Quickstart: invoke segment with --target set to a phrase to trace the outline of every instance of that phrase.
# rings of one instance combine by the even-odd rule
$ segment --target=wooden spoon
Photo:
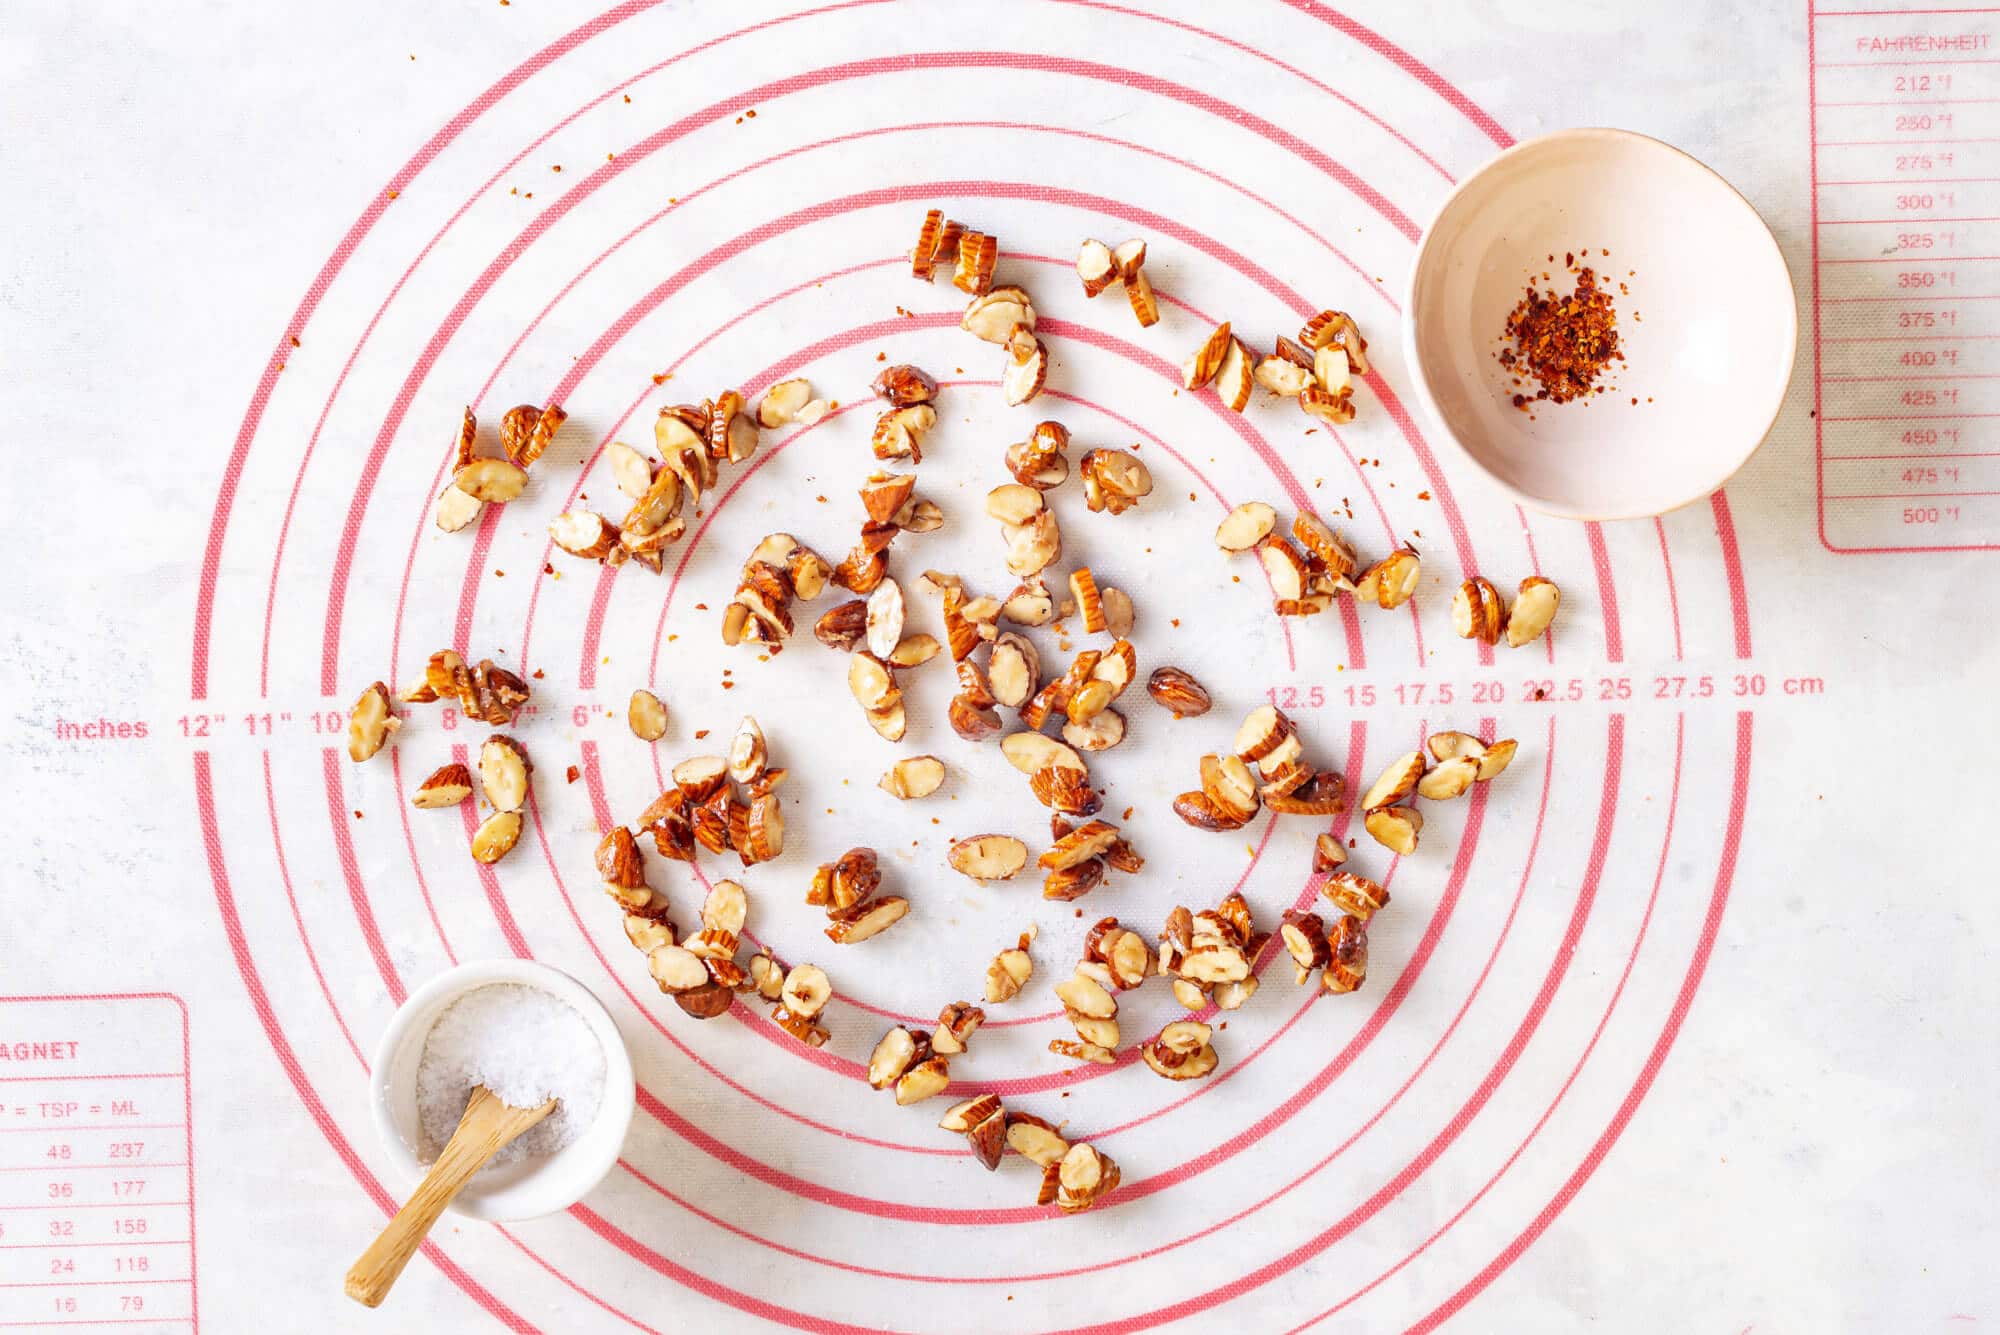
[[[482,1085],[474,1087],[455,1131],[424,1178],[390,1222],[347,1272],[344,1288],[348,1296],[371,1308],[380,1305],[449,1202],[495,1153],[550,1114],[559,1100],[553,1098],[533,1109],[511,1107]]]

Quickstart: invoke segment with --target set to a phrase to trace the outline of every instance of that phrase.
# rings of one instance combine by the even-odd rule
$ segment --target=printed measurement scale
[[[195,1288],[193,1190],[185,1012],[176,998],[160,994],[0,998],[0,1252],[0,1328],[51,1330],[115,1325],[136,1333],[198,1330]]]
[[[1907,5],[1808,9],[1813,168],[1815,390],[1819,524],[1822,540],[1835,551],[1923,551],[2000,547],[2000,167],[2000,9],[1926,7]]]

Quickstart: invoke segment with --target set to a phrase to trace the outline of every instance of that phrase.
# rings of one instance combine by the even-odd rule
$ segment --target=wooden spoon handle
[[[526,1110],[509,1107],[482,1086],[475,1089],[460,1123],[434,1164],[390,1222],[350,1268],[345,1279],[346,1295],[372,1308],[381,1303],[450,1201],[492,1155],[551,1111],[554,1100],[538,1108]]]

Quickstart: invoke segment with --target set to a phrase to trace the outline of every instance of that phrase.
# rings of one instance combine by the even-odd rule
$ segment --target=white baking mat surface
[[[0,14],[4,402],[14,438],[3,682],[10,798],[0,899],[0,1328],[172,1330],[1404,1330],[1970,1330],[1996,1317],[1994,903],[1984,760],[1996,731],[1995,482],[1987,370],[1996,147],[1990,13],[1734,5],[896,4],[378,4],[79,10],[37,0]],[[1575,123],[1627,125],[1685,146],[1741,187],[1779,234],[1800,295],[1801,355],[1777,431],[1726,493],[1654,522],[1588,527],[1523,515],[1458,461],[1413,404],[1396,311],[1417,233],[1454,183],[1512,140]],[[1094,766],[1147,866],[1071,907],[1044,903],[1030,878],[978,889],[942,865],[954,836],[1043,829],[1021,777],[944,726],[944,664],[911,672],[909,740],[879,741],[809,635],[769,663],[719,644],[716,617],[757,537],[781,528],[835,557],[852,541],[880,356],[950,382],[919,478],[949,526],[896,544],[897,573],[944,568],[1001,593],[1000,539],[979,509],[1007,443],[1054,416],[1086,447],[1139,445],[1158,487],[1132,514],[1087,514],[1074,482],[1057,494],[1066,556],[1133,595],[1141,670],[1175,662],[1215,691],[1214,714],[1178,722],[1131,696],[1131,739]],[[1049,991],[1100,914],[1153,931],[1171,904],[1205,907],[1238,882],[1265,926],[1306,892],[1312,821],[1198,835],[1168,808],[1247,710],[1276,693],[1322,764],[1369,776],[1426,730],[1491,728],[1522,743],[1515,765],[1471,803],[1431,804],[1420,850],[1397,864],[1363,992],[1311,1001],[1281,961],[1217,1039],[1224,1077],[1190,1086],[1057,1060]],[[369,1123],[366,1061],[398,998],[453,961],[518,952],[573,972],[619,1016],[642,1090],[622,1163],[573,1213],[505,1228],[447,1221],[377,1315],[340,1296],[340,1274],[402,1193]],[[784,857],[745,873],[756,936],[833,974],[832,1044],[809,1057],[751,1010],[697,1024],[654,990],[589,865],[600,819],[632,820],[675,758],[717,746],[749,711],[792,776]],[[548,555],[543,527],[577,488],[610,507],[605,440],[645,441],[658,406],[788,374],[853,408],[806,432],[773,431],[666,578]],[[953,1073],[1099,1142],[1123,1167],[1120,1192],[1073,1219],[1036,1209],[1031,1168],[982,1173],[926,1106],[899,1110],[854,1074],[883,1025],[977,991],[987,959],[1035,920],[1038,976]],[[448,643],[535,674],[533,821],[518,850],[482,876],[457,813],[411,811],[407,790],[487,730],[417,708],[384,756],[348,763],[341,714],[370,679],[401,683]],[[1278,623],[1252,566],[1225,563],[1209,536],[1228,503],[1320,506],[1377,556],[1407,538],[1426,562],[1416,610]],[[1264,344],[1327,304],[1361,320],[1380,373],[1339,438],[1263,397],[1235,420],[1169,378],[1212,319]],[[992,384],[999,354],[953,328],[958,294],[914,282],[897,258],[931,203],[1001,238],[1001,277],[1033,291],[1053,356],[1047,397],[1009,410]],[[572,416],[519,501],[455,536],[428,520],[458,413],[555,397]],[[1475,570],[1504,587],[1540,571],[1566,598],[1549,644],[1482,657],[1447,629],[1448,592]],[[911,917],[866,946],[831,946],[801,894],[814,863],[873,844]],[[1141,331],[1115,293],[1086,303],[1068,263],[1084,236],[1146,236],[1165,318]],[[900,807],[873,785],[892,757],[923,750],[952,769],[937,798]],[[670,732],[649,749],[622,718],[636,685],[669,702]],[[1159,983],[1126,1001],[1129,1037],[1172,1016]],[[654,860],[684,925],[699,890]]]

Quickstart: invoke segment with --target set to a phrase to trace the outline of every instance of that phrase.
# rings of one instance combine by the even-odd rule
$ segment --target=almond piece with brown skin
[[[1011,406],[1021,406],[1038,397],[1044,386],[1048,368],[1048,353],[1045,345],[1025,323],[1017,323],[1009,333],[1007,341],[1008,360],[1003,367],[1001,381],[1005,402]]]
[[[374,681],[362,692],[350,713],[348,724],[348,750],[351,760],[357,763],[370,759],[381,750],[390,735],[399,729],[401,721],[394,715],[386,685],[380,681]]]
[[[1019,584],[1002,604],[1001,614],[1016,624],[1042,627],[1054,619],[1055,607],[1053,597],[1038,577]]]
[[[1002,738],[1001,752],[1016,769],[1031,777],[1040,770],[1053,765],[1072,769],[1087,776],[1088,767],[1077,753],[1069,747],[1045,735],[1035,732],[1017,732]]]
[[[483,510],[483,503],[453,484],[445,488],[438,496],[434,511],[434,521],[437,527],[446,532],[457,532],[471,524]]]
[[[1093,820],[1060,838],[1038,858],[1038,865],[1046,870],[1057,871],[1078,865],[1103,854],[1119,837],[1118,827],[1103,821]]]
[[[665,705],[650,691],[641,688],[634,690],[628,703],[628,726],[634,735],[647,742],[656,742],[666,734],[668,717]]]
[[[1478,758],[1477,781],[1486,782],[1496,776],[1506,768],[1516,754],[1517,744],[1513,739],[1502,739],[1487,747]]]
[[[1497,591],[1491,583],[1482,577],[1476,576],[1462,583],[1455,593],[1451,607],[1451,626],[1458,636],[1491,645],[1497,642],[1505,616],[1504,609]]]
[[[751,958],[747,967],[747,977],[751,989],[766,1001],[777,1001],[782,995],[786,971],[773,957],[759,953]]]
[[[989,234],[968,230],[960,237],[953,285],[963,292],[978,295],[989,291],[998,254],[997,239]]]
[[[1364,825],[1368,833],[1379,843],[1400,855],[1414,854],[1423,822],[1422,815],[1412,808],[1404,806],[1388,806],[1369,811],[1364,818]]]
[[[871,440],[872,453],[879,459],[909,458],[920,463],[922,437],[936,425],[937,417],[934,407],[928,404],[918,404],[886,411],[878,417]]]
[[[1317,914],[1294,911],[1287,914],[1279,932],[1280,940],[1296,966],[1298,982],[1304,982],[1311,970],[1324,966],[1331,954],[1323,921]]]
[[[412,804],[418,808],[433,809],[455,806],[462,802],[472,793],[472,781],[470,772],[464,764],[455,762],[441,766],[422,782],[412,797]]]
[[[746,890],[738,883],[730,880],[718,880],[711,887],[700,910],[700,920],[704,930],[723,932],[740,937],[747,918],[748,902]]]
[[[1073,866],[1049,872],[1044,879],[1042,895],[1045,900],[1068,902],[1079,898],[1096,888],[1104,880],[1106,868],[1100,859],[1092,859]]]
[[[1217,1067],[1218,1059],[1213,1046],[1205,1046],[1183,1057],[1157,1044],[1149,1043],[1141,1046],[1141,1057],[1150,1070],[1167,1079],[1179,1081],[1199,1079],[1212,1074]]]
[[[1060,530],[1054,513],[1045,509],[1027,523],[1008,527],[1003,531],[1007,541],[1006,564],[1009,572],[1020,578],[1030,578],[1037,575],[1060,557],[1062,548]]]
[[[998,735],[1002,727],[999,715],[990,704],[980,705],[967,695],[962,694],[952,698],[948,706],[948,722],[957,735],[969,741],[980,742]]]
[[[1430,800],[1449,800],[1464,794],[1478,778],[1480,760],[1467,756],[1443,762],[1426,772],[1416,786],[1417,795]]]
[[[1016,709],[1031,696],[1039,685],[1039,659],[1033,645],[1022,636],[1009,632],[998,637],[988,659],[988,675],[992,697],[997,703]]]
[[[1323,816],[1338,814],[1346,809],[1344,797],[1344,781],[1337,771],[1319,770],[1311,780],[1289,793],[1271,792],[1264,794],[1265,806],[1277,814]]]
[[[1212,707],[1212,699],[1206,688],[1191,674],[1177,667],[1164,666],[1155,670],[1148,678],[1147,687],[1148,693],[1157,704],[1173,713],[1176,718],[1198,717],[1207,713]]]
[[[1021,871],[1027,862],[1028,849],[1022,841],[1011,836],[996,834],[986,834],[958,840],[949,848],[947,856],[949,865],[962,874],[977,881],[996,881],[1010,879]]]
[[[1082,722],[1071,720],[1063,724],[1062,733],[1065,740],[1080,751],[1093,752],[1108,750],[1118,745],[1124,739],[1126,728],[1124,716],[1114,708],[1104,708]],[[1092,686],[1102,686],[1101,681]]]
[[[1032,303],[1023,289],[1013,286],[998,287],[968,303],[961,317],[961,328],[984,341],[997,344],[1005,344],[1014,326],[1023,324],[1033,331],[1037,317]]]
[[[1420,560],[1413,550],[1403,548],[1371,566],[1356,581],[1355,595],[1358,599],[1371,598],[1383,609],[1392,609],[1406,603],[1415,591],[1421,575]]]
[[[1560,597],[1558,586],[1546,579],[1532,576],[1521,581],[1517,595],[1507,615],[1505,629],[1506,638],[1510,647],[1518,648],[1542,636],[1552,623],[1559,607]]]
[[[672,923],[635,914],[628,914],[624,920],[623,926],[630,942],[643,953],[649,954],[655,949],[676,943]]]
[[[519,497],[525,488],[527,472],[508,460],[496,458],[477,458],[455,471],[452,486],[483,503],[503,504]]]
[[[1173,802],[1173,811],[1186,824],[1205,831],[1220,832],[1239,829],[1248,823],[1248,817],[1240,817],[1234,812],[1221,807],[1200,790],[1181,793]]]
[[[685,802],[695,804],[707,802],[724,787],[727,777],[727,763],[722,757],[704,755],[687,758],[676,764],[669,773]]]
[[[1158,301],[1149,278],[1142,268],[1125,280],[1125,288],[1130,308],[1141,327],[1150,327],[1158,322],[1160,314]]]
[[[1321,832],[1316,838],[1311,867],[1313,874],[1324,875],[1331,873],[1346,862],[1348,855],[1346,846],[1335,836],[1328,832]]]
[[[810,384],[805,378],[792,378],[774,384],[767,389],[759,401],[756,414],[759,425],[767,429],[774,429],[793,422],[801,410],[812,397]]]
[[[875,395],[898,408],[933,402],[936,398],[938,387],[934,379],[920,368],[910,364],[899,364],[885,367],[874,380],[871,387]]]
[[[564,552],[582,559],[602,561],[620,541],[620,533],[606,518],[591,511],[569,511],[558,516],[547,525],[551,541]]]
[[[1216,530],[1215,540],[1218,547],[1227,552],[1242,552],[1258,547],[1272,532],[1276,525],[1276,514],[1272,507],[1259,501],[1241,503],[1231,510]]]
[[[1008,1149],[1045,1168],[1060,1162],[1071,1148],[1051,1123],[1031,1114],[1009,1111],[1007,1115],[1006,1140]]]
[[[1059,765],[1049,765],[1030,776],[1030,787],[1039,802],[1055,811],[1070,815],[1089,816],[1101,809],[1102,796],[1089,785],[1087,773]]]
[[[1258,810],[1260,802],[1257,786],[1246,764],[1238,756],[1209,754],[1201,757],[1200,770],[1203,792],[1216,807],[1235,818],[1238,825],[1247,822]]]
[[[1120,1174],[1116,1163],[1090,1146],[1080,1144],[1072,1147],[1061,1160],[1058,1172],[1059,1191],[1055,1203],[1065,1213],[1077,1213],[1088,1209],[1117,1186]]]
[[[1069,476],[1070,467],[1066,457],[1060,454],[1037,456],[1032,453],[1027,442],[1017,442],[1005,451],[1003,461],[1008,471],[1016,481],[1039,491],[1048,491],[1060,486]]]
[[[862,708],[870,711],[888,708],[900,699],[892,671],[886,664],[871,653],[857,651],[849,656],[848,683],[851,695]]]
[[[832,996],[830,981],[824,970],[813,964],[805,963],[793,967],[783,980],[780,996],[785,1008],[793,1014],[807,1020],[813,1019],[822,1013]]]
[[[1005,1150],[1006,1113],[997,1109],[975,1124],[965,1134],[976,1159],[990,1171],[996,1170]]]
[[[866,638],[867,622],[867,605],[864,600],[856,599],[839,605],[831,609],[816,621],[813,631],[815,638],[822,644],[833,649],[850,652],[860,647]]]
[[[1284,538],[1274,535],[1263,540],[1258,549],[1259,557],[1276,600],[1298,602],[1307,597],[1310,572],[1304,556]]]
[[[1080,248],[1076,267],[1086,298],[1094,298],[1112,284],[1121,280],[1119,270],[1109,247],[1096,239],[1086,239]]]
[[[495,863],[513,849],[519,839],[522,826],[522,817],[519,811],[496,811],[484,820],[476,830],[471,841],[471,853],[476,860],[486,864]]]
[[[905,636],[887,656],[886,661],[891,668],[902,669],[919,666],[937,657],[942,650],[940,643],[932,635],[921,633]]]
[[[1247,408],[1254,383],[1252,353],[1238,340],[1232,339],[1214,377],[1216,392],[1224,406],[1239,414]]]
[[[486,799],[499,811],[519,811],[525,803],[528,792],[528,778],[531,768],[525,750],[511,737],[495,734],[482,743],[479,756],[479,774]]]
[[[988,966],[985,983],[985,998],[988,1003],[996,1004],[1010,999],[1019,993],[1032,976],[1032,960],[1026,947],[1024,935],[1022,945],[1000,952]]]
[[[1313,382],[1312,372],[1283,357],[1274,355],[1261,358],[1256,365],[1254,376],[1256,383],[1269,391],[1282,397],[1295,397]]]
[[[1183,389],[1198,390],[1214,379],[1233,343],[1229,321],[1225,321],[1217,326],[1183,364]]]
[[[1336,584],[1350,579],[1358,566],[1358,557],[1350,544],[1316,516],[1303,512],[1295,516],[1292,532],[1294,536],[1319,564],[1321,569],[1315,572],[1315,582],[1330,582]]]
[[[1377,882],[1350,872],[1337,872],[1328,878],[1319,892],[1344,913],[1356,917],[1364,923],[1391,901],[1388,890]]]
[[[942,257],[939,252],[940,241],[944,231],[944,218],[941,210],[931,208],[925,215],[915,247],[911,250],[911,272],[914,277],[927,282],[931,281],[937,260]]]
[[[1430,734],[1426,740],[1426,747],[1435,759],[1442,762],[1464,756],[1479,758],[1486,749],[1485,744],[1472,735],[1456,731],[1443,731]]]
[[[1020,525],[1032,522],[1046,507],[1039,490],[1017,483],[1009,483],[996,487],[989,492],[985,503],[986,513],[1006,525]]]
[[[837,944],[856,944],[878,934],[902,919],[909,911],[908,901],[900,896],[885,896],[833,912],[824,934]]]
[[[896,1081],[894,1097],[898,1106],[907,1106],[921,1102],[944,1092],[950,1081],[948,1065],[944,1056],[933,1056],[911,1067]]]
[[[1368,948],[1365,926],[1361,919],[1349,914],[1337,921],[1328,934],[1331,957],[1322,974],[1322,988],[1329,993],[1344,994],[1357,990],[1367,978]]]
[[[1153,484],[1149,470],[1135,455],[1123,450],[1096,449],[1085,453],[1080,466],[1085,481],[1087,504],[1093,512],[1107,510],[1113,514],[1122,514],[1152,492]]]
[[[865,716],[871,728],[882,738],[893,743],[902,741],[907,732],[907,713],[899,692],[893,703],[879,709],[865,711]]]
[[[594,855],[594,866],[601,880],[608,885],[628,889],[645,886],[643,860],[635,839],[627,827],[617,826],[607,833],[597,846]]]
[[[1350,393],[1333,393],[1316,383],[1302,389],[1296,400],[1302,412],[1330,426],[1342,426],[1354,421],[1355,411]]]
[[[1116,1064],[1117,1056],[1114,1050],[1084,1040],[1052,1039],[1047,1046],[1049,1052],[1062,1057],[1108,1066]]]
[[[661,991],[670,994],[680,994],[690,992],[709,983],[709,974],[700,957],[679,945],[668,945],[654,950],[648,954],[648,969]]]
[[[1412,751],[1399,756],[1386,767],[1364,797],[1361,804],[1365,812],[1399,803],[1412,793],[1425,772],[1426,764],[1421,751]]]
[[[888,1089],[906,1072],[928,1054],[928,1042],[907,1028],[898,1026],[887,1031],[872,1050],[866,1069],[868,1083],[875,1089]]]
[[[900,759],[884,773],[878,786],[900,800],[913,800],[929,796],[941,787],[946,776],[946,769],[942,761],[929,754]]]
[[[946,1110],[938,1123],[940,1129],[960,1133],[967,1133],[997,1114],[1004,1114],[1004,1108],[998,1096],[989,1092],[961,1102]]]
[[[891,522],[896,514],[911,499],[916,481],[915,474],[902,474],[877,471],[870,474],[859,493],[869,520],[880,523]]]
[[[932,1036],[933,1051],[947,1055],[956,1055],[965,1051],[971,1036],[984,1021],[986,1012],[966,1001],[955,1001],[942,1008],[938,1018],[938,1025]]]
[[[1106,627],[1102,598],[1098,590],[1093,573],[1087,566],[1082,566],[1069,576],[1069,585],[1079,613],[1083,618],[1085,630],[1091,632],[1103,631]]]

